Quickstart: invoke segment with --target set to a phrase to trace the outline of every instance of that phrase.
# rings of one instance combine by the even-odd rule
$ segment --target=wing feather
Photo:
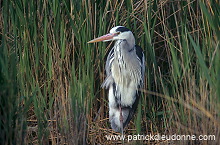
[[[113,81],[111,69],[112,63],[114,59],[114,46],[109,53],[107,57],[105,68],[106,73],[107,77],[106,78],[102,84],[101,87],[104,88],[105,86],[106,90],[110,85],[111,83],[112,85]]]

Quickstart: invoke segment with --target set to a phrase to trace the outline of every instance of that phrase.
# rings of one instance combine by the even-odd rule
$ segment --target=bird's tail
[[[114,107],[110,108],[112,107],[109,108],[109,112],[111,127],[112,129],[117,132],[121,132],[122,130],[120,129],[122,129],[120,121],[120,111],[118,107],[112,108]],[[125,128],[133,117],[138,105],[139,100],[139,96],[137,95],[136,99],[133,105],[131,106],[133,107],[122,107],[123,123],[123,128]]]

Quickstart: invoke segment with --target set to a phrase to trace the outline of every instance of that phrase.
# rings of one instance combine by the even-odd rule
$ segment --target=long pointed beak
[[[86,43],[93,43],[97,42],[104,41],[112,40],[114,36],[117,36],[119,34],[117,33],[111,33],[104,35],[100,37],[94,39]]]

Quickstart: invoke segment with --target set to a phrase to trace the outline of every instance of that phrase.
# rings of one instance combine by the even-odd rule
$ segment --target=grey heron
[[[144,80],[145,62],[144,55],[141,47],[135,44],[135,39],[133,33],[127,28],[123,26],[116,26],[111,29],[109,34],[104,35],[88,42],[91,43],[103,41],[107,41],[116,40],[115,44],[109,53],[107,59],[105,69],[107,76],[105,80],[101,86],[109,89],[108,95],[109,105],[109,118],[111,125],[112,129],[117,132],[123,132],[124,127],[129,123],[133,116],[138,105],[139,97],[140,97],[140,93],[139,89],[143,87]]]

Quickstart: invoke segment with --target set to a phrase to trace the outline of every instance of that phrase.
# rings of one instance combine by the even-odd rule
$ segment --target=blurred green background
[[[136,43],[143,48],[146,59],[146,81],[136,115],[126,129],[125,135],[140,134],[184,134],[205,135],[215,135],[215,141],[190,141],[178,142],[178,144],[218,144],[220,140],[220,46],[220,4],[218,0],[208,1],[203,0],[181,1],[147,0],[130,0],[126,1],[110,0],[105,1],[99,0],[3,0],[0,4],[0,124],[0,144],[106,144],[121,143],[121,141],[108,141],[104,135],[118,134],[111,130],[108,120],[108,107],[107,90],[103,90],[100,86],[105,77],[104,68],[106,57],[113,44],[112,42],[92,44],[86,44],[89,40],[107,33],[113,26],[122,25],[128,27],[135,35]],[[161,143],[168,144],[174,142],[168,141],[134,141],[131,143]]]

